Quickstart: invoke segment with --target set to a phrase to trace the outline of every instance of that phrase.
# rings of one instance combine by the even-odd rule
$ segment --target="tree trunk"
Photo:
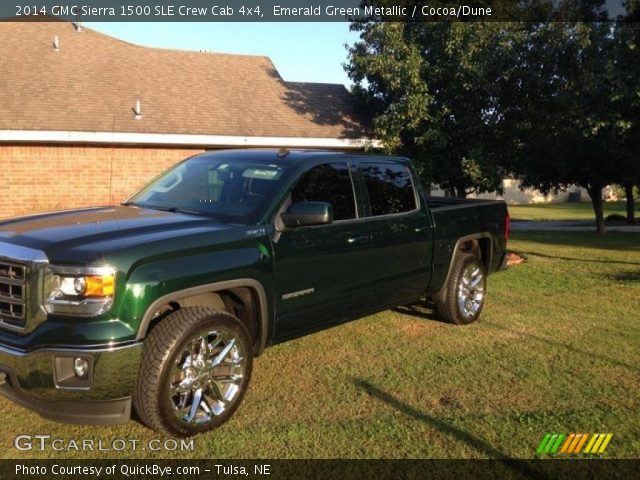
[[[596,232],[599,234],[605,234],[605,229],[602,194],[603,189],[602,185],[597,184],[595,185],[590,185],[587,189],[589,195],[591,199],[592,204],[595,215],[596,223]]]
[[[633,182],[626,182],[624,186],[625,190],[626,202],[626,208],[627,224],[635,224],[635,206],[633,192],[634,185]]]
[[[456,197],[459,198],[466,198],[467,194],[466,192],[466,188],[463,186],[459,186],[457,187],[456,188]]]

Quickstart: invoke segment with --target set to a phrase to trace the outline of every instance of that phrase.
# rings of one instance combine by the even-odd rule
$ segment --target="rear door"
[[[367,222],[357,221],[360,214],[356,205],[350,161],[343,156],[339,161],[333,161],[314,166],[301,176],[291,192],[291,202],[319,201],[333,204],[334,222],[327,225],[296,227],[284,230],[274,243],[276,299],[276,341],[301,335],[331,323],[336,323],[352,318],[357,311],[366,308],[368,297],[368,277],[362,273],[362,266],[367,259],[370,246],[370,236]]]
[[[431,274],[432,236],[433,231],[428,213],[420,198],[413,173],[406,161],[379,157],[362,157],[358,162],[360,182],[364,191],[366,210],[372,238],[372,245],[367,262],[367,268],[371,281],[371,304],[373,308],[391,306],[418,299],[427,289]]]

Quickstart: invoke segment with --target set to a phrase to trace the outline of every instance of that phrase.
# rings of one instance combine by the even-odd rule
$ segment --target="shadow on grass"
[[[498,460],[507,468],[531,478],[547,478],[538,471],[534,470],[524,461],[519,461],[510,457],[505,453],[499,450],[480,438],[441,419],[423,412],[389,394],[363,379],[357,378],[351,378],[356,387],[364,391],[369,395],[385,403],[405,415],[422,422],[444,433],[452,436],[465,444],[481,453]]]
[[[604,276],[610,280],[617,282],[629,283],[636,282],[640,282],[640,271],[636,270],[629,270],[631,271],[612,273],[614,274],[605,274]]]
[[[414,303],[393,308],[392,311],[400,314],[412,316],[427,320],[442,322],[442,321],[435,310],[435,306],[431,303],[425,300],[423,300]]]
[[[627,265],[640,265],[640,262],[629,262],[606,259],[607,260],[596,259],[582,258],[568,257],[553,255],[543,254],[536,252],[532,252],[519,250],[516,252],[520,255],[531,256],[535,256],[545,258],[561,260],[566,261],[588,263],[614,264]]]
[[[622,367],[634,372],[640,372],[640,368],[603,355],[576,348],[570,345],[526,332],[503,327],[494,323],[482,321],[482,324],[495,329],[515,333],[548,345],[562,348],[568,351],[582,356],[586,356],[604,361],[616,366]]]
[[[563,348],[578,355],[584,355],[605,361],[613,365],[625,368],[633,372],[640,372],[640,368],[612,358],[599,354],[579,349],[565,343],[556,341],[526,332],[507,328],[491,322],[482,321],[482,325],[485,325],[491,328],[518,334],[545,344]],[[432,304],[425,301],[421,301],[413,304],[398,307],[391,310],[397,313],[413,316],[422,319],[447,323],[440,319]],[[621,281],[640,281],[640,274],[637,272],[628,272],[624,274],[614,276]],[[602,330],[620,335],[627,336],[629,332],[621,332],[604,329]]]

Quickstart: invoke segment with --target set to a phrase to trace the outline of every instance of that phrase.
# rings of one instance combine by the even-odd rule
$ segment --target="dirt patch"
[[[507,264],[508,266],[512,266],[521,264],[525,262],[525,258],[524,257],[512,252],[507,254]]]
[[[415,321],[417,322],[409,322],[404,324],[399,327],[402,332],[412,336],[418,336],[423,334],[427,331],[431,329],[427,322],[421,322]]]

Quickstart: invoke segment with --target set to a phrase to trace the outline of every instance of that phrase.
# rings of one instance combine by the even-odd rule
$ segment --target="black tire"
[[[446,285],[433,298],[437,310],[441,318],[446,322],[459,325],[472,323],[478,319],[481,313],[486,297],[486,270],[482,263],[476,255],[469,253],[458,253],[452,263],[451,271]],[[482,290],[481,300],[479,302],[471,301],[471,307],[466,310],[461,306],[460,291],[461,287],[465,292],[463,283],[467,269],[478,270],[480,277],[478,285],[478,290],[468,291],[467,298],[471,295],[474,300],[479,294],[479,290]]]
[[[141,421],[148,427],[158,432],[174,436],[190,436],[216,428],[232,416],[241,402],[250,381],[253,359],[253,346],[247,329],[238,318],[226,312],[204,307],[188,307],[173,312],[155,326],[145,339],[140,371],[134,396],[134,406]],[[210,381],[204,380],[215,358],[222,357],[221,361],[226,359],[228,355],[236,355],[235,360],[241,359],[242,374],[234,386],[233,397],[227,405],[223,400],[212,404],[224,409],[215,416],[210,399],[215,397],[205,397],[204,391],[214,391]],[[190,421],[199,423],[189,423],[184,416],[180,418],[176,399],[181,399],[191,398],[191,404],[199,404],[195,413],[206,418],[205,407],[210,409],[210,420],[204,420],[197,416]],[[216,332],[222,340],[223,336],[233,338],[225,344],[230,345],[227,355],[218,351],[226,349],[207,342],[209,338],[214,338]],[[176,375],[184,377],[178,385],[193,379],[197,387],[190,386],[189,393],[174,393],[176,386]],[[230,372],[238,368],[236,363],[224,362]],[[191,377],[183,372],[197,372]],[[202,338],[206,339],[204,344],[198,343]],[[200,364],[196,364],[192,359],[200,360]],[[196,390],[200,390],[200,396],[196,397]],[[175,370],[180,364],[184,366]],[[204,400],[196,402],[196,398]]]

